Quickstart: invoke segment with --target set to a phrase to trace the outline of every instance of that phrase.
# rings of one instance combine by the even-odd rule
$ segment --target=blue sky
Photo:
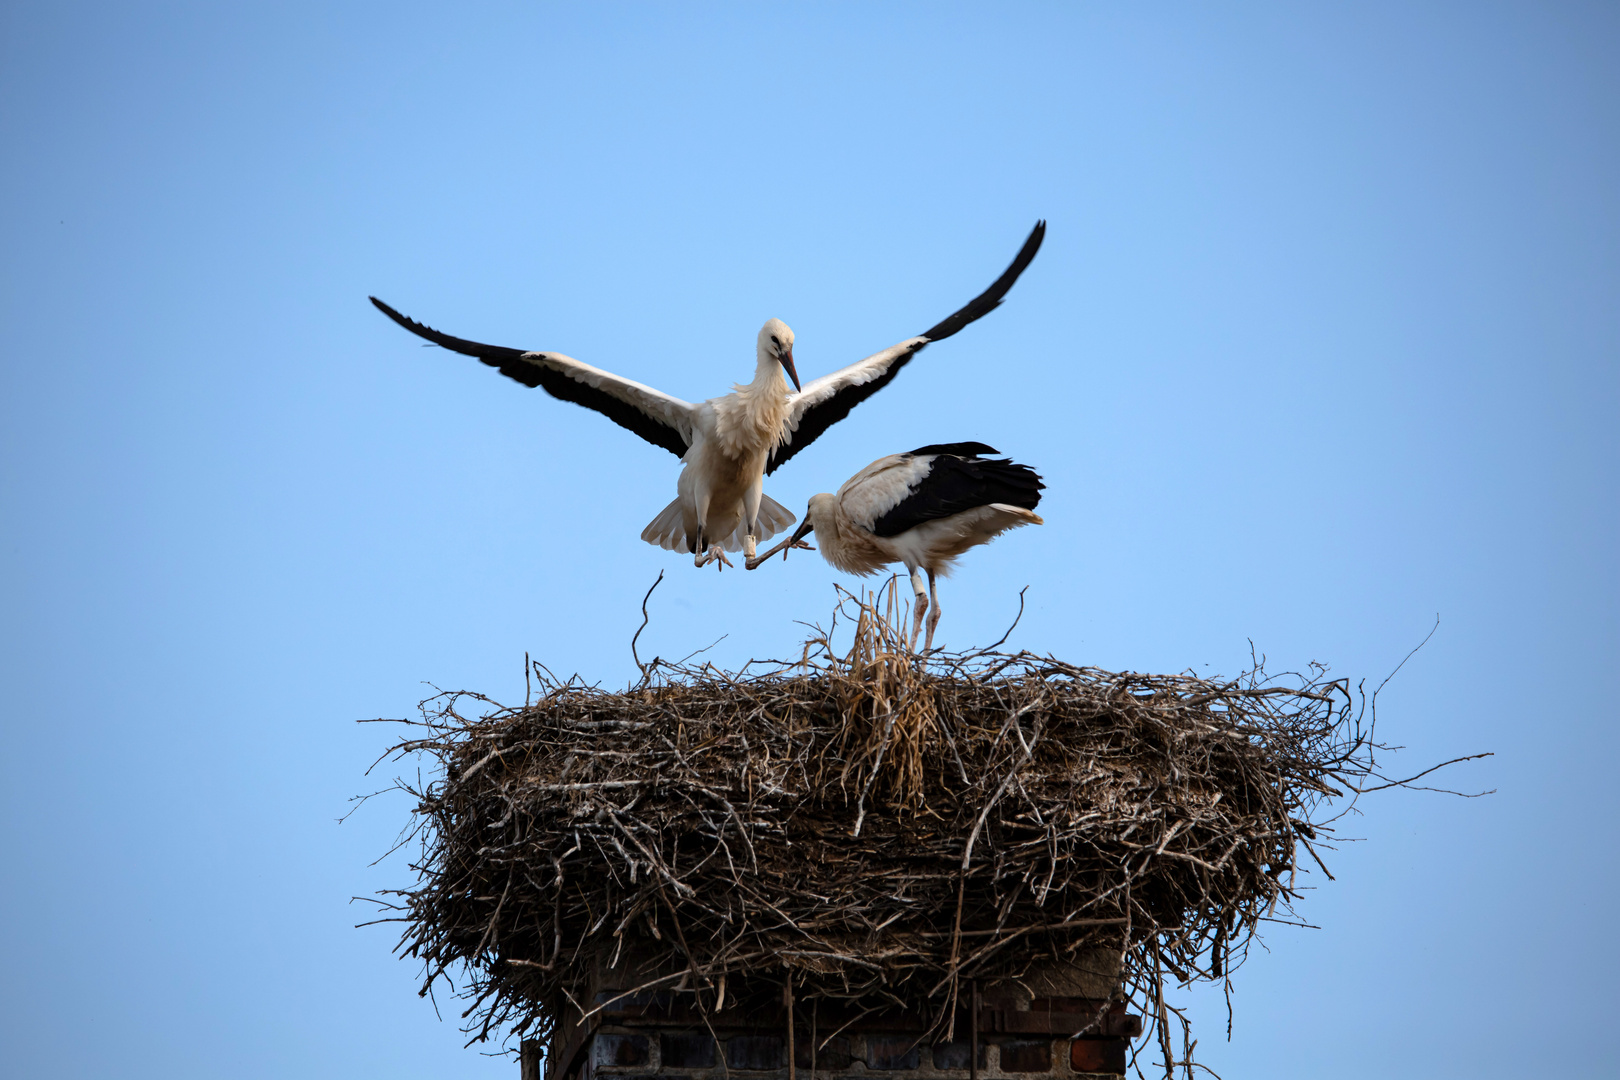
[[[1300,912],[1320,930],[1276,930],[1235,979],[1233,1039],[1218,998],[1191,995],[1201,1058],[1231,1078],[1614,1076],[1616,848],[1617,427],[1620,393],[1620,14],[1604,4],[968,5],[90,5],[57,2],[0,9],[0,313],[0,677],[4,684],[0,1038],[10,1075],[68,1077],[513,1076],[516,1064],[478,1053],[414,991],[416,971],[351,898],[409,880],[402,859],[371,866],[409,815],[403,800],[375,800],[338,825],[390,732],[359,719],[408,715],[433,684],[521,698],[523,654],[611,686],[627,681],[640,595],[664,568],[642,649],[675,657],[712,643],[717,663],[792,652],[803,620],[826,619],[836,575],[816,557],[720,576],[639,542],[639,530],[673,495],[675,460],[594,416],[408,337],[365,303],[369,293],[456,335],[571,354],[695,401],[748,376],[759,323],[777,315],[796,329],[799,371],[811,378],[922,330],[988,285],[1039,217],[1051,226],[1043,252],[1000,310],[937,347],[772,479],[766,490],[794,512],[876,456],[930,442],[981,439],[1041,469],[1046,523],[971,554],[942,592],[944,645],[993,641],[1029,585],[1030,609],[1010,644],[1110,668],[1235,673],[1256,647],[1281,669],[1318,661],[1376,683],[1440,620],[1439,630],[1379,699],[1396,769],[1489,749],[1450,780],[1498,794],[1474,801],[1400,791],[1372,799]]]

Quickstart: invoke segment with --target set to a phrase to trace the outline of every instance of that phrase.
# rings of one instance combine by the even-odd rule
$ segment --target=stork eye
[[[771,337],[771,339],[776,345],[780,346],[780,340],[774,333]]]

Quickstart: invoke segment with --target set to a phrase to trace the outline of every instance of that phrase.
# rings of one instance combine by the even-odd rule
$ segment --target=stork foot
[[[711,561],[716,563],[717,571],[722,572],[724,568],[733,566],[727,558],[723,549],[718,543],[711,546],[703,558],[696,564],[700,567],[707,565]]]

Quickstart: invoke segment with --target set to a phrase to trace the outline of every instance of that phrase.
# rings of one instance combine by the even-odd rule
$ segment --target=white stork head
[[[798,542],[813,531],[817,531],[819,536],[832,531],[837,507],[836,497],[829,493],[819,493],[811,496],[808,503],[805,518],[793,535],[791,542]]]
[[[762,327],[757,340],[758,363],[779,362],[797,390],[801,388],[794,363],[793,354],[794,333],[781,319],[771,318]]]

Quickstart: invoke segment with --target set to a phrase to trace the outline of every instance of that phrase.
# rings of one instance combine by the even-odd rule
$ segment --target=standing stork
[[[888,384],[920,349],[954,334],[996,308],[1037,253],[1046,227],[1040,220],[1007,270],[982,294],[931,329],[801,387],[793,361],[794,332],[779,319],[769,319],[756,337],[756,377],[724,396],[694,404],[555,352],[537,352],[484,344],[447,335],[407,317],[373,296],[370,302],[405,329],[451,351],[473,356],[526,386],[542,388],[555,397],[590,408],[683,461],[676,498],[642,531],[643,540],[670,550],[686,549],[700,568],[712,560],[731,566],[724,553],[740,549],[752,558],[757,539],[767,539],[795,521],[793,514],[763,494],[763,480],[863,401]]]
[[[1044,522],[1034,511],[1044,485],[1032,468],[1006,459],[985,459],[1000,452],[980,442],[931,445],[878,459],[845,482],[836,493],[811,496],[804,521],[790,538],[746,565],[752,570],[778,551],[797,546],[813,529],[825,560],[842,571],[866,576],[896,561],[905,564],[915,594],[911,648],[927,613],[925,651],[930,650],[941,612],[936,593],[936,576],[947,576],[958,556],[1012,528]],[[926,594],[919,571],[927,571]]]

